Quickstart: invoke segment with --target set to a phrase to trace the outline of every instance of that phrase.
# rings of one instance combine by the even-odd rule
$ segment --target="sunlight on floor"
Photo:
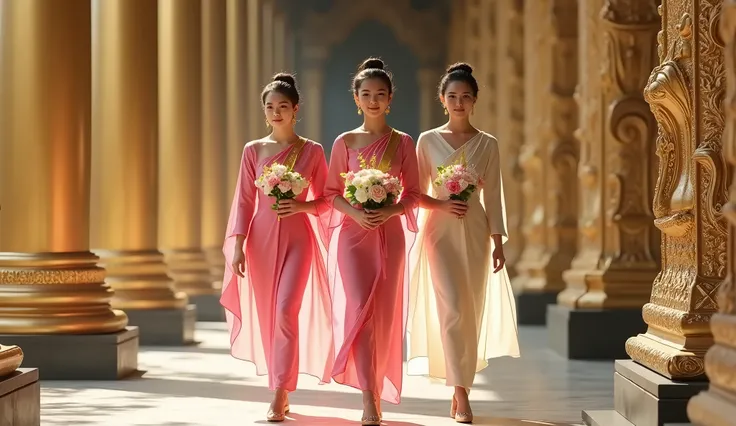
[[[42,425],[168,426],[253,425],[268,423],[263,420],[272,394],[267,388],[267,378],[255,376],[253,366],[229,356],[224,324],[198,324],[199,345],[181,348],[142,348],[139,357],[140,369],[146,371],[142,378],[105,382],[46,381],[42,385]],[[481,373],[471,394],[477,425],[516,426],[563,426],[571,423],[555,423],[551,421],[579,419],[579,408],[600,408],[579,400],[571,402],[586,405],[571,409],[569,398],[562,397],[557,403],[542,395],[545,381],[532,372],[532,377],[513,383],[501,382],[499,372]],[[334,384],[320,385],[311,377],[301,376],[298,391],[290,396],[292,411],[285,424],[304,425],[357,425],[361,414],[361,399],[357,390]],[[383,403],[385,425],[403,426],[426,425],[457,425],[448,415],[451,389],[438,382],[421,377],[405,377],[402,403],[397,406]],[[539,363],[544,356],[534,353],[530,362]],[[525,420],[500,417],[517,417]]]

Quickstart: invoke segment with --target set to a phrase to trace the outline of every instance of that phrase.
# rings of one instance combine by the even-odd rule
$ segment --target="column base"
[[[216,322],[225,321],[225,314],[224,309],[220,303],[220,294],[204,294],[200,295],[190,295],[189,298],[190,303],[196,304],[197,317],[197,321],[210,322]]]
[[[6,377],[0,378],[0,425],[5,426],[40,426],[40,393],[39,370],[35,368],[20,368]]]
[[[556,302],[558,292],[534,292],[522,290],[516,297],[517,315],[517,323],[520,325],[545,325],[547,322],[547,306],[557,303]]]
[[[24,364],[36,366],[40,371],[42,380],[117,380],[128,376],[136,372],[138,367],[139,331],[138,327],[127,326],[123,331],[107,334],[85,335],[56,334],[52,335],[16,335],[0,334],[0,341],[12,342],[24,349]]]
[[[614,385],[614,412],[583,412],[583,420],[588,426],[595,425],[605,426],[614,425],[657,426],[673,424],[687,424],[689,420],[687,414],[687,406],[689,399],[708,387],[708,382],[675,382],[631,360],[617,360],[615,364]],[[592,419],[590,423],[586,418]]]
[[[547,311],[548,345],[559,354],[569,359],[591,359],[610,360],[628,357],[625,348],[625,343],[630,336],[645,332],[647,327],[642,317],[641,309],[572,309],[566,306],[556,304],[548,306]]]
[[[197,316],[197,309],[195,305],[190,304],[181,309],[152,309],[126,310],[129,320],[129,325],[139,327],[140,335],[139,341],[141,345],[166,346],[175,346],[186,345],[194,343],[194,335]]]
[[[712,383],[709,391],[698,394],[691,399],[688,405],[688,410],[689,418],[701,425],[713,426],[718,425],[728,425],[733,423],[736,418],[736,401],[728,397],[729,392],[714,388]]]

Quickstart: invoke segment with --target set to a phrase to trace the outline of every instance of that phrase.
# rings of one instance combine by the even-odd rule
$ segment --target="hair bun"
[[[296,88],[296,81],[293,75],[286,73],[279,73],[275,75],[274,74],[273,81],[280,81],[288,84]]]
[[[384,70],[385,65],[382,59],[376,58],[368,58],[358,67],[358,72],[368,69],[377,69]]]
[[[446,73],[449,74],[455,72],[464,72],[468,74],[472,74],[473,70],[473,69],[469,64],[465,63],[455,63],[447,68]]]

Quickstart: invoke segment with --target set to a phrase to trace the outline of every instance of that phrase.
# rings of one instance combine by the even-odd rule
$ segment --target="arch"
[[[303,28],[304,52],[308,57],[311,51],[321,57],[334,46],[342,42],[364,21],[377,21],[391,29],[399,42],[407,46],[422,63],[440,63],[445,56],[446,46],[446,25],[436,8],[421,11],[411,8],[411,0],[373,0],[369,1],[343,0],[335,0],[333,7],[326,13],[312,13],[307,16]]]

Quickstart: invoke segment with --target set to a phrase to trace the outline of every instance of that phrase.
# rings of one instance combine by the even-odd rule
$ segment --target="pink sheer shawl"
[[[231,353],[233,357],[254,363],[258,375],[269,374],[266,346],[274,343],[263,335],[269,333],[269,326],[259,318],[254,287],[259,286],[275,286],[274,282],[253,282],[251,271],[259,266],[259,262],[269,258],[283,259],[283,252],[289,244],[288,233],[279,233],[279,238],[258,242],[263,259],[246,256],[246,267],[245,278],[240,278],[233,272],[231,264],[237,235],[246,235],[245,249],[248,244],[248,234],[256,227],[268,227],[278,231],[289,218],[279,221],[270,206],[274,201],[255,188],[254,181],[261,174],[262,167],[274,163],[283,163],[294,145],[273,156],[258,160],[255,145],[247,144],[243,151],[240,171],[231,208],[223,250],[227,263],[220,302],[225,309],[227,322],[230,332]],[[303,261],[310,262],[310,271],[299,314],[299,372],[316,377],[323,383],[330,383],[334,357],[334,349],[331,324],[332,314],[329,284],[325,268],[327,229],[321,225],[328,222],[331,209],[322,197],[327,168],[324,152],[320,144],[307,140],[293,168],[310,182],[309,189],[296,198],[301,201],[316,200],[317,216],[305,214],[307,223],[312,233],[313,257]]]

